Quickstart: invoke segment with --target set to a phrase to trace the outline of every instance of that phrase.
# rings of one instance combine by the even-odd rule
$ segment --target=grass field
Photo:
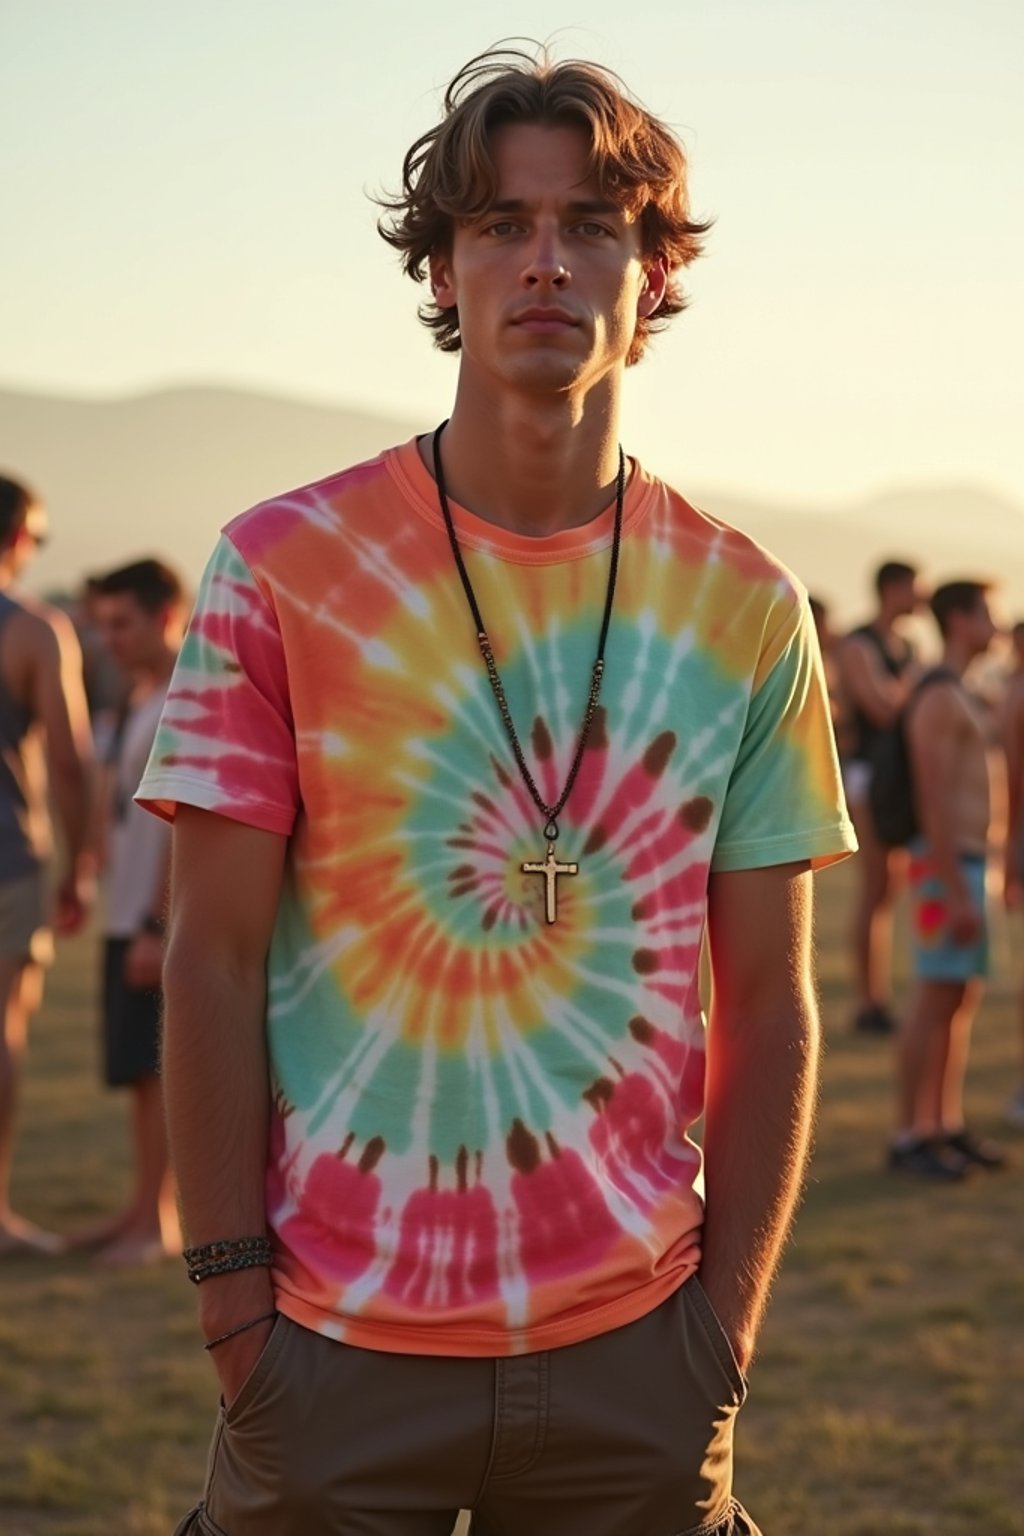
[[[848,1033],[841,936],[852,871],[846,866],[820,879],[819,941],[827,1051],[818,1146],[809,1191],[779,1284],[738,1433],[737,1491],[770,1536],[1024,1536],[1024,1137],[1016,1136],[1017,1168],[948,1190],[895,1181],[880,1170],[891,1101],[889,1046]],[[83,1256],[50,1261],[6,1260],[0,1267],[0,1531],[5,1536],[166,1536],[200,1489],[215,1396],[212,1372],[195,1335],[192,1291],[177,1263],[138,1273],[102,1274]],[[24,1213],[59,1229],[80,1225],[116,1209],[128,1183],[124,1106],[95,1083],[92,944],[82,940],[64,949],[35,1029],[18,1149],[16,1194]],[[979,1022],[970,1074],[969,1107],[980,1130],[993,1131],[1018,1074],[1019,1053],[1010,949],[1019,968],[1023,931],[997,933],[997,970]]]

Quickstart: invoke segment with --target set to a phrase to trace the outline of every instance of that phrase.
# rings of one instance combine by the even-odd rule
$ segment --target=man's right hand
[[[58,884],[55,901],[54,928],[59,936],[68,937],[75,935],[84,927],[89,910],[95,901],[96,885],[94,869],[91,863],[85,863],[67,872]]]
[[[226,1409],[230,1409],[267,1344],[276,1319],[271,1318],[225,1341],[209,1352],[217,1372]]]
[[[199,1285],[200,1329],[207,1342],[252,1319],[275,1311],[275,1300],[268,1270],[260,1265],[211,1277]],[[268,1341],[275,1319],[270,1318],[216,1345],[209,1353],[220,1381],[225,1406],[229,1409]]]
[[[973,944],[980,938],[983,930],[983,914],[966,891],[955,891],[950,894],[947,901],[947,930],[956,945],[963,947]]]

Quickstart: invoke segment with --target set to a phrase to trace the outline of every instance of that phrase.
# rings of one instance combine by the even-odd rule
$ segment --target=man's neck
[[[947,641],[943,647],[942,660],[942,665],[955,673],[961,680],[975,655],[953,641]]]
[[[177,653],[173,649],[165,648],[149,662],[134,669],[132,677],[132,693],[137,703],[141,702],[157,690],[166,686],[170,680],[173,671]]]
[[[448,498],[482,518],[513,533],[540,538],[585,524],[600,514],[614,498],[618,470],[617,401],[588,399],[583,405],[568,397],[526,396],[486,403],[461,388],[440,445]],[[422,460],[433,477],[433,435],[421,439],[419,446]]]

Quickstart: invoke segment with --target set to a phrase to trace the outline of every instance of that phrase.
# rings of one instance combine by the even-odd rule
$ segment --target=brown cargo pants
[[[221,1408],[210,1451],[204,1499],[179,1525],[175,1536],[450,1536],[460,1508],[471,1510],[473,1536],[760,1536],[757,1528],[732,1496],[732,1426],[747,1389],[724,1333],[697,1279],[693,1278],[644,1318],[589,1340],[546,1352],[499,1359],[400,1355],[342,1345],[279,1316],[264,1352],[229,1410]]]

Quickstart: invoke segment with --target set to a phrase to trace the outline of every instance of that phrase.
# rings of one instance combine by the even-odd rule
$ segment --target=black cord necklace
[[[554,804],[548,804],[541,795],[522,749],[473,588],[464,561],[449,508],[440,450],[440,438],[448,423],[446,419],[433,433],[433,462],[440,506],[457,568],[476,628],[478,641],[490,685],[522,779],[535,805],[545,819],[544,829],[547,851],[544,861],[525,861],[520,866],[524,873],[544,875],[546,884],[545,913],[549,925],[557,920],[557,876],[578,874],[578,862],[558,862],[554,848],[559,835],[558,819],[570,796],[581,766],[599,697],[604,668],[604,657],[613,606],[621,539],[625,485],[625,462],[623,450],[619,447],[614,530],[604,610],[588,697],[578,736],[575,753],[561,794]]]

